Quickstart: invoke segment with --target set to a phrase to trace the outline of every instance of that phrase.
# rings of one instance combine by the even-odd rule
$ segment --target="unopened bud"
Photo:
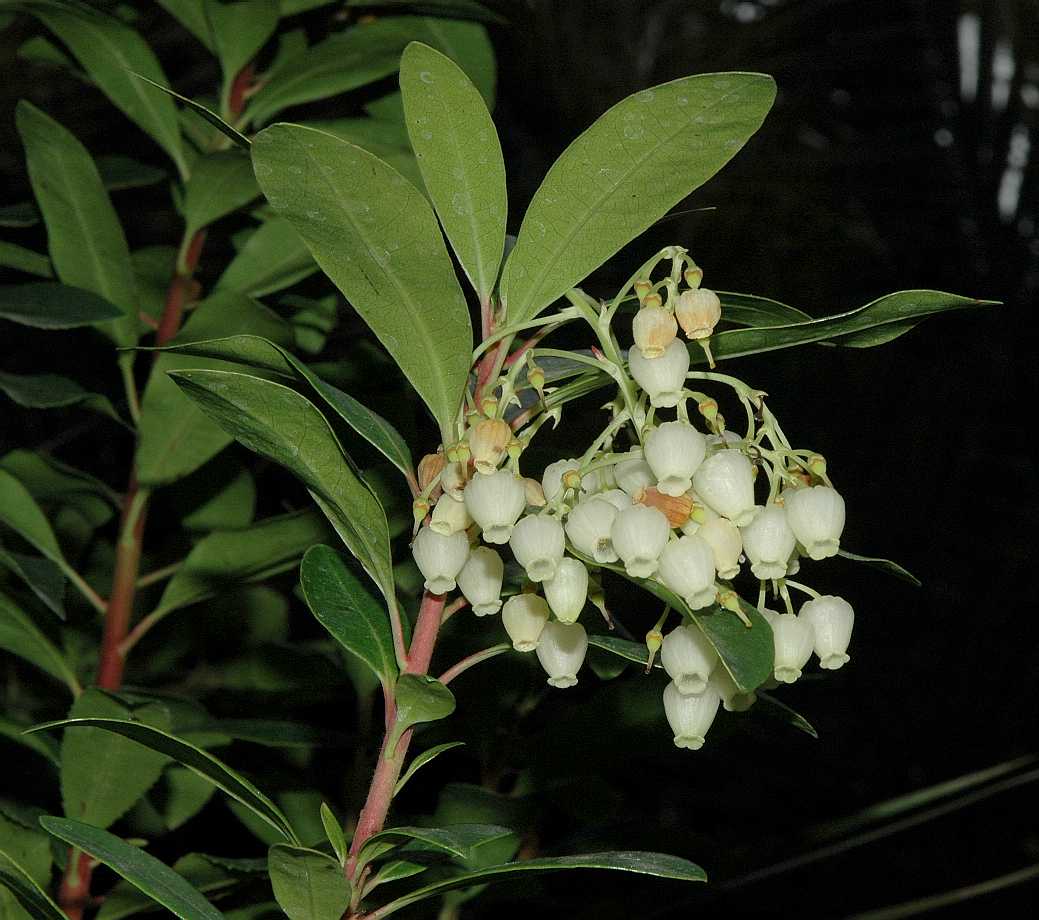
[[[428,500],[420,497],[413,502],[413,516],[415,524],[421,524],[429,512],[430,508],[430,504]]]
[[[660,293],[653,291],[646,294],[642,301],[643,308],[661,307],[663,302]]]
[[[574,469],[567,469],[563,474],[561,480],[562,484],[565,489],[580,489],[582,478],[578,470]]]
[[[656,654],[660,650],[663,640],[663,634],[658,630],[654,629],[646,633],[645,639],[645,643],[651,656]]]
[[[809,457],[808,462],[809,470],[816,476],[820,478],[825,477],[827,470],[827,462],[823,456],[816,454]]]
[[[465,441],[461,441],[448,447],[446,451],[447,460],[452,463],[467,463],[470,456],[470,451],[469,444]]]
[[[525,492],[527,505],[533,507],[544,507],[546,504],[546,497],[542,486],[538,481],[528,477],[522,480]]]
[[[691,289],[698,289],[703,279],[703,271],[698,266],[692,265],[684,271],[683,276],[686,283]]]
[[[498,400],[496,396],[492,395],[486,397],[481,401],[480,408],[484,416],[489,419],[493,419],[497,413],[498,405]]]
[[[419,463],[417,473],[420,491],[425,492],[432,481],[441,475],[446,463],[446,459],[443,453],[438,451],[424,456]]]
[[[717,294],[708,289],[685,290],[678,298],[675,308],[676,318],[689,339],[702,339],[710,336],[721,317],[721,304]]]
[[[527,369],[527,379],[531,386],[537,391],[539,395],[544,396],[543,391],[546,380],[544,372],[542,368],[534,363],[532,359],[529,359]]]
[[[644,299],[646,295],[652,291],[652,282],[648,279],[639,279],[634,284],[634,290],[640,301]]]
[[[716,400],[710,398],[702,401],[697,404],[698,410],[702,417],[709,422],[713,422],[718,415],[718,405]]]
[[[529,440],[529,436],[526,442],[515,437],[511,438],[507,446],[506,451],[510,459],[517,460],[522,454]]]
[[[677,335],[677,322],[671,313],[658,304],[650,305],[648,296],[645,303],[633,320],[633,335],[635,343],[645,358],[655,358],[661,356]],[[651,295],[659,300],[659,295]]]
[[[664,514],[672,528],[681,526],[689,520],[693,505],[693,500],[687,495],[672,496],[663,494],[655,487],[642,489],[634,495],[634,500],[638,503],[654,507]]]
[[[489,418],[480,421],[468,431],[468,444],[477,472],[493,473],[504,457],[512,437],[512,430],[508,423],[501,419]]]

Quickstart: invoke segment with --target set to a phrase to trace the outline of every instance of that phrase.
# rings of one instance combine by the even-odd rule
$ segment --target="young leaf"
[[[447,742],[428,749],[414,758],[408,768],[395,785],[393,795],[398,795],[406,783],[414,776],[417,771],[442,753],[460,746],[464,746],[465,742]]]
[[[308,848],[276,844],[270,848],[268,858],[269,873],[276,900],[290,920],[340,920],[350,903],[351,890],[340,863],[326,854]]]
[[[426,186],[451,245],[482,303],[489,302],[504,250],[507,209],[505,169],[497,133],[484,101],[465,73],[446,56],[421,43],[413,42],[405,50],[401,64],[400,80],[409,136]]]
[[[348,856],[348,847],[341,823],[326,803],[322,802],[320,809],[320,816],[326,836],[342,866],[346,863]]]
[[[387,757],[391,756],[401,735],[408,729],[416,724],[440,720],[450,715],[455,710],[455,699],[451,690],[439,681],[429,676],[407,673],[400,676],[394,689],[397,712],[394,733],[387,740],[385,749]]]
[[[598,267],[721,169],[759,128],[775,97],[775,82],[765,74],[725,73],[686,77],[636,93],[612,107],[572,143],[555,162],[528,207],[514,248],[503,273],[501,288],[510,323],[524,322],[538,313]]]
[[[383,343],[432,412],[446,441],[451,438],[471,362],[472,334],[468,310],[434,216],[426,199],[395,170],[360,148],[319,131],[281,123],[263,131],[255,138],[253,158],[259,184],[276,210],[291,221],[321,266]]]
[[[112,321],[123,316],[122,310],[103,298],[87,290],[50,282],[37,282],[28,284],[0,287],[0,317],[25,325],[43,329],[68,329]]]
[[[534,875],[574,869],[604,869],[630,872],[683,881],[706,881],[706,875],[702,868],[691,862],[668,854],[638,851],[620,851],[556,857],[545,857],[484,868],[462,874],[419,888],[388,903],[372,913],[373,920],[379,920],[415,903],[455,889],[504,880],[516,875]]]
[[[0,649],[4,649],[36,666],[67,686],[73,695],[79,694],[81,688],[73,670],[57,647],[35,625],[13,600],[0,592]]]
[[[305,484],[346,544],[388,599],[395,597],[386,514],[370,490],[357,478],[326,420],[310,401],[288,387],[248,375],[221,371],[182,371],[173,375],[176,383],[216,422],[246,447],[286,467]]]
[[[249,157],[238,151],[222,151],[201,157],[193,163],[191,176],[187,183],[184,202],[185,232],[190,235],[242,207],[260,195],[253,173]]]
[[[305,600],[317,620],[344,649],[364,662],[385,686],[391,684],[398,671],[387,611],[372,598],[334,550],[327,546],[312,546],[304,556],[300,571],[300,581]]]
[[[67,920],[66,914],[55,904],[41,887],[23,867],[10,855],[0,849],[0,885],[8,890],[33,920]]]
[[[299,843],[286,817],[272,801],[246,779],[212,755],[181,739],[143,723],[109,718],[83,718],[58,721],[37,726],[32,731],[39,731],[57,728],[74,729],[85,732],[90,728],[99,729],[125,737],[148,749],[173,759],[205,778],[275,830],[288,842]]]
[[[123,231],[94,163],[83,145],[60,124],[22,99],[16,108],[16,123],[26,149],[28,170],[34,191],[47,225],[49,250],[56,274],[63,283],[93,292],[123,311],[123,317],[104,328],[118,345],[133,345],[137,337],[137,297],[129,251]]]
[[[107,416],[123,424],[122,420],[106,396],[85,390],[78,382],[62,376],[52,374],[30,375],[17,375],[0,372],[0,389],[13,401],[26,408],[43,409],[58,408],[80,404],[86,408]]]
[[[910,583],[916,587],[921,587],[921,581],[899,564],[887,559],[872,557],[862,556],[840,548],[837,553],[842,557],[874,567]]]
[[[758,705],[754,707],[753,712],[761,711],[770,716],[778,719],[807,734],[812,738],[819,739],[818,733],[812,724],[804,717],[788,706],[769,694],[760,691],[756,691]]]
[[[10,268],[40,277],[51,278],[54,274],[50,261],[47,256],[10,242],[0,240],[0,267]]]
[[[57,3],[33,1],[25,6],[71,50],[94,82],[111,101],[164,148],[183,176],[187,171],[175,107],[170,99],[154,92],[134,76],[134,71],[164,85],[166,80],[158,60],[147,43],[129,26],[82,3]]]
[[[260,226],[231,261],[217,282],[216,290],[233,290],[256,297],[262,297],[291,286],[319,270],[304,241],[288,221],[279,217],[275,217]]]
[[[50,833],[72,846],[84,851],[113,870],[182,920],[222,920],[222,915],[193,887],[181,876],[151,855],[104,830],[80,821],[50,816],[40,817],[40,825]]]

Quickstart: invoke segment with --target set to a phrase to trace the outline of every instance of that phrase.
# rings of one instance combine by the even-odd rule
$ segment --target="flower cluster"
[[[634,580],[654,580],[676,598],[646,635],[647,666],[657,653],[670,681],[663,694],[664,710],[679,748],[700,748],[720,706],[730,711],[747,710],[755,701],[755,688],[740,687],[696,620],[696,612],[722,605],[751,626],[733,581],[743,573],[756,582],[757,607],[772,631],[775,663],[770,687],[797,680],[814,652],[825,670],[845,664],[854,616],[851,606],[839,597],[821,595],[793,580],[803,559],[820,560],[837,554],[845,520],[845,502],[829,481],[823,457],[791,446],[764,400],[765,394],[715,370],[710,341],[722,313],[719,295],[701,286],[702,273],[680,247],[670,247],[643,268],[611,304],[598,304],[579,291],[570,292],[571,307],[550,320],[586,319],[600,341],[590,356],[529,347],[483,391],[489,394],[461,423],[458,441],[423,459],[413,552],[428,591],[441,595],[459,589],[477,617],[498,614],[516,652],[535,652],[552,687],[575,686],[589,643],[581,617],[590,599],[600,597],[598,570],[611,567]],[[551,462],[536,480],[522,475],[522,453],[541,424],[560,417],[536,360],[540,355],[565,356],[603,370],[618,384],[609,422],[581,456]],[[748,422],[743,434],[727,429],[716,399],[690,387],[702,382],[726,387],[742,405]],[[638,302],[632,325],[634,343],[624,358],[613,329],[621,304]],[[525,574],[521,588],[503,600],[506,547]],[[690,346],[701,348],[713,370],[692,370]],[[671,272],[653,283],[653,269],[670,258]],[[784,613],[765,607],[768,591],[783,604]],[[809,597],[795,614],[791,588]],[[682,620],[665,634],[669,615]]]

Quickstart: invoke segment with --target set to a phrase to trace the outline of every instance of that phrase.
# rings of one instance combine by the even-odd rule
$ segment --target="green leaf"
[[[210,24],[206,17],[205,0],[157,0],[158,4],[176,19],[210,51],[214,49],[213,37],[211,33]]]
[[[17,375],[0,372],[0,387],[11,400],[24,407],[35,409],[61,408],[82,403],[86,408],[107,416],[123,424],[122,420],[106,396],[85,390],[78,382],[62,376],[51,374],[29,375]]]
[[[718,296],[722,304],[722,321],[732,322],[745,326],[770,326],[811,321],[812,317],[803,311],[768,298],[752,295],[718,291]]]
[[[26,248],[6,241],[0,241],[0,267],[12,268],[18,271],[46,278],[52,278],[54,274],[49,257]]]
[[[370,837],[362,849],[362,859],[366,856],[369,861],[379,857],[371,854],[383,850],[383,844],[402,838],[410,842],[405,852],[431,851],[444,854],[463,862],[472,861],[478,848],[506,837],[516,838],[515,830],[499,825],[473,823],[469,824],[457,824],[446,827],[396,827],[387,829]]]
[[[165,756],[142,748],[131,741],[95,730],[64,733],[61,750],[61,787],[63,806],[66,815],[100,827],[107,827],[128,811],[158,780],[166,761]],[[152,703],[132,709],[113,696],[97,689],[88,689],[75,700],[69,712],[69,719],[85,725],[85,720],[139,718],[144,721],[126,723],[142,725],[147,722],[166,727],[170,718],[164,706]]]
[[[489,302],[504,252],[507,209],[505,168],[494,124],[479,92],[461,69],[446,56],[425,45],[413,41],[402,57],[400,79],[409,135],[426,186],[454,252],[483,304]]]
[[[215,790],[210,782],[186,767],[175,765],[165,770],[160,781],[163,796],[157,807],[167,828],[174,831],[201,811],[211,798]]]
[[[689,76],[636,93],[615,105],[569,145],[550,170],[528,207],[514,248],[503,272],[501,288],[510,323],[520,323],[534,316],[611,257],[722,168],[759,128],[775,97],[775,82],[766,75],[750,73],[719,73]]]
[[[39,821],[45,830],[74,847],[82,850],[106,865],[182,920],[222,920],[222,915],[194,888],[181,876],[151,855],[108,832],[79,821],[45,815]]]
[[[33,546],[47,558],[63,566],[67,565],[52,529],[45,516],[31,495],[22,483],[4,469],[0,469],[0,524],[6,525]]]
[[[71,667],[59,650],[19,607],[14,600],[0,593],[0,649],[4,649],[36,666],[67,686],[73,695],[80,693],[80,685]]]
[[[184,516],[181,521],[182,526],[189,531],[241,530],[247,527],[253,522],[257,498],[255,481],[248,469],[241,468],[235,476],[215,493]]]
[[[385,686],[391,684],[398,671],[387,611],[365,589],[332,548],[320,545],[311,547],[304,556],[300,571],[300,580],[305,600],[317,620],[342,647],[365,663]]]
[[[820,738],[818,732],[808,720],[794,710],[771,695],[758,690],[756,694],[758,703],[752,711],[756,712],[760,710],[771,716],[784,722],[816,739]]]
[[[97,294],[124,312],[122,318],[102,328],[120,345],[132,345],[137,337],[137,296],[129,251],[123,231],[96,167],[85,147],[60,124],[22,99],[16,108],[16,123],[26,149],[29,176],[47,226],[50,255],[57,276],[63,283]]]
[[[151,186],[164,181],[168,174],[163,170],[140,162],[130,157],[119,155],[104,155],[97,158],[96,165],[105,188],[110,191],[127,190]]]
[[[205,751],[179,738],[143,723],[107,718],[84,718],[58,721],[37,726],[32,731],[39,731],[57,728],[74,728],[88,734],[87,729],[94,728],[117,734],[153,751],[173,759],[208,780],[275,830],[288,842],[298,843],[288,821],[275,804],[251,783],[224,763]]]
[[[25,325],[43,329],[70,329],[114,320],[123,316],[122,311],[110,302],[86,290],[52,282],[37,282],[0,288],[0,317]]]
[[[159,620],[172,612],[233,589],[244,582],[260,581],[294,568],[307,549],[328,536],[329,532],[324,520],[312,511],[308,510],[265,519],[251,526],[246,537],[238,530],[213,532],[197,542],[180,567],[167,584],[151,616]]]
[[[397,742],[404,732],[416,724],[440,720],[450,715],[455,709],[455,699],[451,690],[441,682],[427,675],[405,673],[398,678],[394,690],[397,711],[393,734],[387,738],[385,747],[386,757],[390,757],[396,749]]]
[[[275,217],[260,226],[231,261],[217,282],[217,290],[227,289],[241,292],[256,297],[261,297],[289,287],[319,270],[303,239],[285,218]]]
[[[587,635],[589,645],[597,647],[626,660],[645,666],[648,661],[648,649],[644,643],[638,643],[618,638],[612,635],[594,634]],[[658,658],[654,662],[653,667],[662,668]]]
[[[700,867],[689,861],[667,854],[639,851],[620,851],[556,857],[545,857],[484,868],[455,876],[412,891],[378,909],[376,916],[380,919],[418,902],[454,889],[504,880],[514,875],[534,875],[573,869],[603,869],[623,871],[683,881],[706,881],[706,875]]]
[[[293,329],[295,349],[310,355],[317,355],[324,349],[330,335],[336,327],[339,297],[333,293],[320,299],[307,298],[296,295],[290,295],[281,299],[280,303],[281,307],[291,307],[294,311],[290,321]]]
[[[198,725],[190,724],[185,731],[217,734],[228,738],[276,748],[344,747],[348,745],[349,735],[300,723],[267,719],[220,719]]]
[[[33,920],[67,920],[65,913],[55,904],[36,881],[12,857],[0,849],[0,885],[9,890],[16,900]]]
[[[184,213],[186,225],[185,233],[189,236],[219,219],[241,208],[260,195],[249,157],[239,151],[222,151],[203,156],[192,164],[192,173],[185,190]]]
[[[236,76],[251,60],[273,34],[277,27],[279,16],[279,0],[240,0],[236,2],[219,2],[215,0],[203,0],[205,17],[208,22],[214,50],[221,64],[223,75],[223,85],[221,93],[222,107],[226,111],[231,88]]]
[[[0,467],[18,479],[36,501],[45,507],[66,506],[73,508],[94,527],[101,526],[112,517],[114,508],[120,505],[122,498],[101,481],[79,469],[60,462],[45,454],[22,449],[16,449],[0,457]]]
[[[242,149],[249,150],[251,143],[248,138],[204,105],[190,98],[184,96],[171,89],[162,82],[157,82],[138,72],[133,72],[132,77],[161,91],[168,96],[181,102],[191,111],[206,121]]]
[[[69,48],[97,86],[121,110],[155,140],[168,153],[183,176],[187,173],[175,108],[170,100],[153,92],[141,83],[132,73],[137,72],[161,84],[166,81],[158,60],[145,40],[127,25],[82,3],[57,3],[52,0],[27,3],[28,9]]]
[[[478,7],[486,16],[453,19],[436,16],[424,16],[415,23],[420,26],[413,38],[434,48],[450,58],[463,70],[481,94],[488,108],[494,107],[497,74],[496,57],[486,27],[471,19],[493,17],[484,7]]]
[[[349,853],[347,844],[341,823],[326,803],[322,802],[319,813],[326,836],[334,851],[341,866],[345,866]]]
[[[351,889],[340,864],[330,856],[312,849],[276,844],[270,848],[268,857],[269,873],[276,900],[290,920],[340,920],[350,904]]]
[[[397,796],[405,785],[415,774],[422,767],[444,752],[464,745],[466,743],[457,741],[440,744],[428,749],[414,758],[409,766],[394,787],[393,796]]]
[[[49,559],[21,554],[9,551],[0,546],[0,563],[24,582],[50,610],[63,620],[66,618],[65,603],[66,580],[60,567]]]
[[[40,216],[32,202],[27,201],[0,207],[0,227],[15,228],[24,228],[34,226],[39,223]]]
[[[917,587],[922,587],[922,582],[899,564],[887,559],[859,555],[843,549],[838,549],[838,555],[847,559],[865,564],[884,571]]]
[[[450,440],[471,363],[472,333],[467,307],[430,206],[423,196],[393,169],[360,148],[318,131],[285,124],[263,130],[254,142],[254,164],[261,187],[276,210],[287,217],[307,243],[316,260],[380,339],[432,412],[446,440]]]
[[[189,853],[174,862],[173,870],[191,884],[200,894],[225,894],[242,880],[241,875],[236,874],[202,854]],[[104,902],[96,916],[96,920],[117,920],[141,914],[154,914],[157,906],[154,901],[134,886],[126,882],[121,882],[105,893]]]
[[[182,371],[173,375],[177,383],[204,411],[247,448],[286,467],[306,485],[345,543],[391,602],[395,595],[385,513],[369,489],[357,478],[326,420],[310,401],[288,387],[244,374],[219,371]]]
[[[439,16],[449,17],[453,16],[463,20],[483,21],[504,24],[509,21],[477,0],[346,0],[345,6],[356,8],[404,8],[409,10],[420,8],[435,12]],[[330,0],[282,0],[283,9],[287,2],[297,5],[304,3],[308,5],[319,5]],[[449,19],[438,19],[434,21],[454,22]]]
[[[45,758],[51,766],[56,767],[60,766],[59,746],[51,737],[26,734],[30,727],[0,716],[0,736],[21,745]]]

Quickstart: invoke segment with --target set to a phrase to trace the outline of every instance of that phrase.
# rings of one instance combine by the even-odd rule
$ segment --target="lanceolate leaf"
[[[209,416],[246,447],[288,468],[310,489],[346,544],[389,599],[395,597],[386,515],[376,498],[354,473],[326,420],[310,401],[286,386],[243,374],[219,371],[182,371],[173,375],[176,382]]]
[[[899,564],[887,559],[859,555],[844,549],[839,549],[838,554],[842,557],[874,567],[910,583],[916,587],[921,587],[922,582]]]
[[[5,241],[0,241],[0,267],[12,268],[18,271],[44,278],[53,277],[54,273],[50,261],[47,256],[16,244]]]
[[[491,841],[515,836],[515,831],[505,826],[472,823],[452,825],[447,827],[410,827],[406,826],[390,828],[372,836],[365,844],[362,854],[370,859],[378,858],[369,854],[380,851],[386,843],[398,840],[409,840],[409,851],[425,850],[443,853],[462,861],[471,860],[477,848]]]
[[[214,127],[242,149],[248,150],[251,143],[247,137],[226,122],[205,106],[195,100],[185,97],[166,86],[164,82],[157,82],[136,71],[133,76],[144,84],[149,85],[175,99],[179,100],[192,111]]]
[[[471,362],[472,336],[468,310],[432,211],[426,199],[396,171],[359,147],[314,129],[282,124],[267,129],[255,137],[253,158],[257,177],[272,206],[292,223],[308,245],[316,260],[378,336],[430,409],[446,440],[450,441]]]
[[[217,283],[217,289],[235,290],[257,298],[289,287],[319,270],[304,241],[288,221],[283,218],[275,217],[260,226],[231,261]]]
[[[269,875],[276,899],[290,920],[340,920],[349,905],[351,890],[342,867],[335,859],[321,852],[307,848],[276,844],[270,848],[268,857]]]
[[[45,516],[28,491],[21,482],[5,470],[0,469],[0,524],[5,525],[13,530],[48,558],[62,565],[65,561],[57,540]]]
[[[204,156],[193,163],[191,176],[187,184],[184,205],[186,231],[189,235],[244,206],[261,194],[253,175],[250,158],[240,151],[222,151]]]
[[[516,244],[503,273],[501,287],[510,323],[522,322],[534,316],[617,252],[723,167],[759,128],[775,97],[775,82],[767,75],[748,73],[723,73],[691,76],[636,93],[611,108],[567,148],[552,167],[526,211]]]
[[[0,389],[15,402],[24,407],[42,409],[59,408],[83,403],[85,408],[104,414],[117,421],[122,420],[106,396],[88,391],[75,381],[68,378],[52,374],[30,375],[17,375],[0,372]]]
[[[181,876],[151,855],[108,832],[80,821],[64,818],[47,816],[40,818],[40,825],[50,833],[74,847],[82,850],[109,867],[182,920],[222,920],[222,914]]]
[[[8,889],[20,905],[35,920],[67,920],[67,916],[50,898],[25,870],[8,854],[0,850],[0,885]]]
[[[116,719],[88,718],[65,720],[36,726],[33,731],[63,728],[79,731],[94,728],[117,734],[130,739],[145,747],[175,760],[206,779],[248,809],[273,828],[288,842],[298,843],[286,817],[274,803],[241,775],[210,754],[172,735],[142,723]]]
[[[498,274],[504,248],[507,208],[505,168],[495,128],[483,99],[465,73],[446,56],[421,43],[412,42],[402,57],[400,78],[409,135],[426,186],[448,238],[462,266],[482,302],[488,302]]]
[[[37,282],[28,284],[0,288],[0,317],[29,326],[44,329],[66,329],[106,322],[120,318],[123,314],[120,309],[108,301],[87,290],[50,282]]]
[[[464,746],[465,742],[447,742],[428,749],[414,758],[394,787],[394,796],[398,795],[404,786],[415,774],[418,770],[441,754],[458,747]]]
[[[57,564],[46,558],[30,556],[6,550],[0,544],[0,564],[24,581],[48,608],[62,620],[66,618],[64,601],[66,586],[66,580],[61,569]]]
[[[119,345],[131,345],[137,340],[137,296],[128,247],[120,224],[89,153],[73,135],[43,112],[23,100],[17,105],[16,122],[26,149],[28,170],[35,194],[47,225],[49,249],[56,274],[63,283],[95,293],[123,311],[123,317],[105,329]]]
[[[645,644],[641,644],[609,635],[597,634],[588,634],[589,645],[597,647],[619,657],[646,666],[648,659],[648,650]],[[653,667],[660,668],[662,667],[658,659],[654,661]]]
[[[0,647],[26,660],[68,686],[74,695],[81,691],[76,676],[60,651],[35,625],[14,600],[0,593]]]
[[[313,614],[339,644],[366,664],[384,685],[390,685],[398,672],[387,610],[374,600],[333,549],[327,546],[313,546],[304,556],[300,571],[300,580],[305,599]]]

